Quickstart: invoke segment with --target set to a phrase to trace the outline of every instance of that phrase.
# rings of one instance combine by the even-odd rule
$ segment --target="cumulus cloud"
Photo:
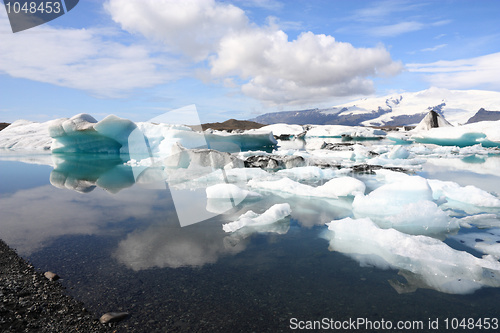
[[[11,33],[6,14],[0,12],[0,31],[2,38],[0,45],[0,73],[5,73],[14,77],[28,79],[88,91],[95,95],[107,97],[120,97],[123,93],[138,88],[148,87],[165,82],[173,77],[172,72],[168,73],[161,67],[169,67],[169,59],[153,57],[146,47],[139,45],[124,45],[106,38],[109,31],[96,29],[57,29],[46,25],[15,34]]]
[[[45,25],[16,34],[11,33],[5,13],[0,13],[0,30],[5,31],[0,46],[0,72],[13,76],[88,91],[95,95],[106,97],[122,97],[135,89],[155,86],[189,75],[231,84],[233,89],[268,105],[301,104],[324,102],[335,97],[374,93],[373,77],[383,75],[397,75],[402,69],[402,64],[392,60],[388,51],[382,46],[371,48],[357,48],[348,43],[340,42],[331,36],[304,32],[291,41],[276,19],[269,19],[267,25],[259,26],[251,22],[242,9],[230,4],[213,0],[108,0],[103,6],[114,21],[131,35],[109,29],[62,29]],[[262,1],[249,1],[246,5],[263,6]],[[281,2],[274,2],[274,7],[278,8]]]
[[[111,15],[113,20],[121,25],[124,30],[134,33],[140,33],[146,37],[161,41],[167,46],[170,51],[177,52],[188,55],[198,62],[204,59],[214,50],[219,40],[230,31],[239,30],[247,26],[248,19],[243,10],[230,4],[220,3],[210,0],[187,0],[183,1],[173,0],[110,0],[105,4],[105,8]]]
[[[111,0],[105,4],[113,19],[129,32],[138,32],[148,38],[163,41],[169,49],[189,56],[196,61],[209,60],[209,71],[213,78],[241,85],[241,92],[268,105],[289,104],[302,104],[321,101],[327,98],[374,93],[373,82],[368,78],[383,75],[394,75],[402,71],[402,65],[392,60],[388,51],[382,46],[371,48],[356,48],[350,44],[337,41],[331,36],[314,34],[310,32],[303,33],[295,40],[289,40],[287,34],[278,27],[275,20],[269,20],[268,26],[257,26],[251,23],[243,11],[235,6],[209,0],[173,1],[169,0],[155,1],[151,0],[141,1]]]
[[[424,73],[427,80],[436,86],[452,89],[487,89],[496,90],[500,89],[500,52],[473,58],[450,61],[441,61],[424,64],[415,63],[406,65],[409,71],[414,72]]]
[[[331,36],[314,34],[310,32],[303,33],[295,40],[290,41],[286,33],[281,30],[268,27],[266,28],[252,29],[229,35],[222,39],[217,55],[211,61],[211,72],[216,78],[233,75],[248,81],[242,85],[242,93],[271,105],[280,104],[295,104],[316,101],[331,97],[358,94],[369,94],[374,92],[373,83],[368,77],[382,75],[394,75],[402,71],[402,65],[392,60],[388,51],[381,46],[374,48],[356,48],[350,44],[337,41]]]

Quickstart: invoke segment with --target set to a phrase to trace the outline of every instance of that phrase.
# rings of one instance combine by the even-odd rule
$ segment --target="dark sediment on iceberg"
[[[43,273],[38,271],[29,263],[20,257],[0,239],[0,332],[111,332],[113,328],[99,323],[98,318],[86,310],[83,304],[66,294],[63,286],[58,281],[52,281],[45,277]]]

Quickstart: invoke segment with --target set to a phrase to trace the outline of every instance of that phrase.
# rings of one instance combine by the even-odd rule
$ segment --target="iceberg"
[[[260,194],[255,192],[242,189],[237,186],[233,184],[216,184],[218,185],[213,185],[206,188],[207,198],[212,199],[233,199],[236,201],[241,201],[246,198],[260,198],[263,196]]]
[[[356,216],[385,217],[385,216],[398,214],[402,212],[405,205],[418,202],[424,200],[433,201],[432,191],[426,179],[419,176],[409,176],[402,174],[401,180],[388,183],[379,187],[371,192],[367,195],[357,195],[353,202],[353,208]]]
[[[352,177],[344,177],[334,178],[328,181],[324,184],[316,187],[297,182],[288,178],[283,178],[278,180],[260,181],[251,180],[248,182],[248,186],[255,189],[263,191],[268,191],[279,194],[286,197],[301,196],[316,197],[337,199],[338,197],[345,196],[353,196],[363,194],[366,188],[365,184],[361,181]]]
[[[411,176],[405,175],[397,177],[399,180],[390,179],[395,175],[386,173],[388,183],[381,186],[371,192],[367,195],[357,195],[352,203],[353,209],[353,213],[356,218],[364,218],[368,217],[380,227],[385,228],[392,228],[405,233],[417,235],[432,235],[436,236],[458,230],[459,226],[458,222],[454,220],[435,203],[433,201],[433,192],[426,179],[418,176]]]
[[[415,131],[411,137],[415,142],[422,143],[430,143],[445,146],[452,146],[465,147],[480,144],[485,147],[500,147],[500,134],[498,130],[500,125],[500,121],[487,121],[483,122],[473,123],[455,127],[440,127],[422,131]]]
[[[15,122],[0,132],[0,148],[19,149],[51,149],[53,153],[84,153],[131,154],[135,158],[140,155],[147,156],[153,154],[159,156],[169,154],[172,146],[177,143],[186,148],[201,148],[216,149],[220,151],[235,152],[244,150],[259,149],[271,150],[276,146],[277,142],[270,131],[251,130],[240,133],[230,133],[219,131],[196,131],[186,125],[145,122],[146,123],[135,123],[129,120],[110,115],[99,122],[89,114],[82,113],[69,118],[63,118],[43,123],[38,123],[21,120]]]
[[[322,138],[343,138],[347,140],[355,139],[360,140],[369,140],[380,139],[386,136],[387,134],[385,131],[378,129],[366,127],[358,126],[328,125],[313,125],[307,132],[305,135],[306,140],[313,137]]]
[[[262,198],[261,194],[243,189],[234,184],[226,183],[209,186],[206,188],[207,202],[207,211],[220,214],[225,213],[231,210],[243,201],[246,200],[258,200]]]
[[[329,250],[343,253],[353,258],[363,266],[373,266],[384,269],[400,269],[403,276],[411,276],[413,285],[402,287],[400,283],[394,284],[400,292],[414,291],[417,287],[425,287],[446,293],[455,294],[466,294],[471,293],[483,287],[500,287],[500,263],[492,256],[478,258],[466,252],[456,250],[437,239],[426,236],[405,234],[394,229],[382,229],[368,218],[358,219],[346,218],[327,223],[329,232],[324,236],[329,242]]]
[[[40,150],[50,150],[53,140],[49,135],[48,130],[54,121],[51,121],[40,123],[24,120],[17,120],[4,129],[0,131],[0,148],[11,149]]]
[[[271,207],[262,214],[258,214],[252,211],[251,210],[240,216],[236,221],[228,223],[223,225],[223,230],[226,232],[234,232],[244,227],[260,227],[269,225],[283,219],[291,214],[291,209],[289,203],[284,203],[282,204],[276,204]]]
[[[453,125],[448,122],[444,117],[433,110],[431,110],[422,120],[416,127],[413,131],[423,131],[428,130],[432,128],[445,127],[453,127]]]
[[[272,125],[268,125],[263,127],[259,129],[259,131],[268,132],[272,132],[274,136],[281,137],[285,136],[292,137],[296,137],[304,133],[305,131],[304,127],[301,125],[279,124],[274,124]]]
[[[453,209],[459,209],[475,213],[481,212],[484,210],[488,211],[488,209],[500,209],[500,199],[489,193],[474,186],[470,185],[463,187],[456,183],[455,182],[430,179],[428,182],[432,189],[434,199],[438,200],[443,198],[447,200],[446,206],[447,206]]]

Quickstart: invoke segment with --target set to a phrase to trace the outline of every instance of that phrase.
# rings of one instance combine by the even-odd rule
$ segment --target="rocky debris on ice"
[[[247,168],[257,168],[274,170],[277,169],[289,169],[291,168],[305,166],[306,162],[304,158],[300,156],[294,155],[290,156],[286,155],[285,156],[275,155],[268,155],[255,155],[247,157],[244,161],[244,166]]]
[[[428,130],[432,128],[445,127],[453,127],[453,125],[448,122],[444,117],[432,109],[422,120],[415,128],[414,131],[424,131]]]

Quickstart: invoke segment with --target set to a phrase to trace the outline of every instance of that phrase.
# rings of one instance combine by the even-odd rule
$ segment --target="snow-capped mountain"
[[[348,125],[381,126],[417,125],[432,109],[442,115],[453,125],[464,124],[481,109],[489,111],[500,111],[500,92],[476,90],[450,90],[433,87],[419,92],[407,92],[380,97],[366,98],[325,109],[316,109],[268,113],[252,119],[253,121],[265,124],[285,123],[290,124]]]

